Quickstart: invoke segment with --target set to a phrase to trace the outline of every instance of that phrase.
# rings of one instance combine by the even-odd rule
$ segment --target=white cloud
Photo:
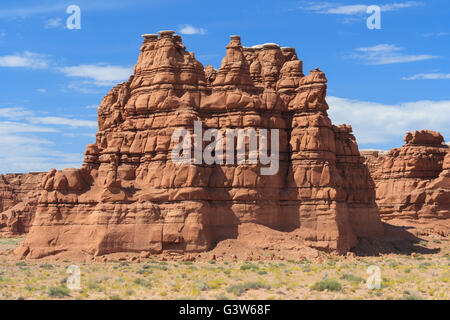
[[[303,5],[298,8],[306,11],[310,11],[319,14],[324,14],[347,15],[361,15],[366,14],[367,7],[372,4],[362,4],[344,5],[340,3],[320,2],[303,1],[304,5]],[[423,5],[423,2],[413,1],[407,1],[405,2],[390,3],[382,5],[379,5],[382,12],[396,11],[401,9],[415,7]]]
[[[46,69],[49,65],[48,55],[40,54],[26,51],[21,54],[8,55],[4,56],[0,56],[0,67],[20,67],[34,69]]]
[[[375,65],[388,64],[403,63],[434,59],[439,57],[427,54],[414,55],[402,54],[403,49],[391,44],[381,44],[376,46],[368,47],[361,47],[356,49],[357,53],[355,53],[350,57],[361,61],[361,62],[365,64],[371,64]]]
[[[450,101],[429,101],[427,100],[397,104],[392,105],[366,101],[362,101],[343,98],[333,96],[329,96],[327,100],[330,107],[329,114],[334,124],[346,123],[352,125],[358,143],[363,145],[386,144],[390,146],[401,144],[403,138],[407,131],[427,129],[438,131],[446,138],[450,138],[450,126],[447,125],[450,121]]]
[[[89,105],[84,108],[88,109],[98,109],[99,106],[96,104],[91,104],[93,105]]]
[[[0,108],[0,118],[3,118],[11,120],[16,119],[21,119],[25,117],[32,116],[33,114],[32,112],[22,107],[14,107],[10,108]]]
[[[45,21],[44,26],[47,29],[54,28],[58,28],[63,26],[63,22],[61,18],[52,18]]]
[[[206,34],[207,31],[206,30],[202,28],[198,28],[187,24],[188,25],[184,25],[180,26],[179,33],[187,35],[191,35],[198,34],[202,35]]]
[[[59,132],[56,129],[47,127],[37,126],[27,123],[20,122],[4,121],[0,121],[0,135],[2,135],[14,133],[38,133]]]
[[[40,88],[36,90],[41,93],[46,93],[47,91],[48,90],[44,88]]]
[[[379,6],[381,7],[381,11],[387,12],[390,11],[395,11],[401,9],[414,7],[421,6],[424,4],[422,2],[414,1],[405,1],[407,2],[399,3],[392,3]]]
[[[13,172],[46,171],[53,167],[59,169],[70,167],[80,167],[83,157],[81,149],[79,153],[68,153],[60,151],[61,145],[61,140],[57,140],[62,136],[73,137],[78,140],[81,137],[86,137],[93,138],[97,123],[93,121],[59,117],[39,117],[33,112],[22,107],[15,107],[13,108],[0,108],[0,173]],[[64,144],[70,143],[70,139],[63,140]]]
[[[54,143],[48,140],[19,135],[5,134],[0,135],[0,172],[5,173],[15,173],[35,171],[47,171],[51,168],[61,169],[73,167],[80,167],[83,160],[83,153],[65,153],[54,149]]]
[[[76,127],[80,127],[97,128],[97,121],[85,120],[73,119],[69,118],[55,117],[34,117],[29,119],[31,123],[35,123],[40,124],[65,126]]]
[[[408,77],[403,77],[402,80],[419,80],[417,79],[424,80],[431,80],[446,79],[450,79],[450,73],[447,74],[443,73],[421,73]]]
[[[324,13],[335,14],[352,15],[356,14],[365,13],[368,6],[366,5],[348,5],[344,6],[340,6],[328,8]]]
[[[110,86],[117,82],[122,81],[126,81],[133,72],[133,68],[129,67],[118,66],[102,64],[97,64],[93,65],[83,65],[64,67],[58,69],[68,77],[75,77],[91,79],[96,86]]]

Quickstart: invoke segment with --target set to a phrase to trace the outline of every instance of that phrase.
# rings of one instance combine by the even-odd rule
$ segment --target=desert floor
[[[102,262],[38,261],[21,261],[13,258],[10,252],[21,242],[22,238],[0,239],[0,299],[278,299],[450,299],[450,242],[448,238],[428,237],[419,244],[425,248],[439,248],[438,252],[427,254],[398,254],[392,253],[363,257],[340,257],[324,254],[317,259],[293,261],[289,260],[237,261],[232,258],[197,262],[181,261],[163,261],[157,256],[132,261],[122,260]],[[79,291],[67,289],[67,269],[71,264],[80,267],[81,283]],[[381,289],[368,289],[367,280],[370,276],[367,272],[371,265],[380,267]]]

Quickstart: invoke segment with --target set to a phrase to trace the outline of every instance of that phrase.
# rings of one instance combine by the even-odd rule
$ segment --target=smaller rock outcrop
[[[403,147],[393,149],[386,153],[366,151],[362,153],[370,170],[376,186],[377,203],[383,220],[388,220],[396,218],[418,222],[437,224],[440,229],[450,230],[450,151],[449,146],[445,144],[442,135],[437,132],[427,130],[407,132],[404,139],[405,143]]]
[[[0,175],[0,235],[7,236],[19,235],[28,232],[32,222],[41,190],[40,185],[42,180],[46,173],[29,173],[25,174],[10,174]]]

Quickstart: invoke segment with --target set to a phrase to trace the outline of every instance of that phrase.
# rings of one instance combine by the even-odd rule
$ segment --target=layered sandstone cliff
[[[437,132],[422,130],[423,131],[408,132],[404,138],[405,142],[403,147],[393,149],[386,153],[368,152],[363,152],[376,185],[377,202],[383,219],[388,220],[396,218],[412,221],[433,222],[445,229],[450,230],[450,147],[445,144],[442,135]]]
[[[301,62],[293,48],[282,48],[274,43],[245,49],[238,36],[231,36],[220,70],[200,64],[192,52],[186,51],[180,37],[167,30],[155,35],[144,35],[144,41],[133,75],[127,82],[116,86],[104,97],[98,110],[98,130],[95,143],[87,146],[85,159],[81,169],[51,170],[42,181],[43,188],[33,225],[27,237],[16,252],[20,257],[39,258],[51,255],[69,254],[81,256],[95,256],[118,252],[161,252],[167,250],[197,252],[209,249],[221,240],[238,237],[238,225],[248,223],[260,224],[273,229],[296,234],[299,246],[309,245],[327,251],[345,252],[355,245],[358,237],[381,235],[382,227],[375,201],[375,190],[349,125],[333,126],[327,114],[325,73],[317,69],[304,76]],[[203,123],[203,130],[214,129],[225,136],[227,129],[254,129],[261,140],[264,129],[277,129],[280,135],[267,138],[268,154],[274,154],[272,138],[279,148],[279,168],[273,175],[260,175],[264,164],[242,163],[174,163],[170,155],[179,142],[171,138],[177,128],[193,134],[195,120]],[[244,140],[245,150],[249,150],[249,140]]]
[[[10,174],[0,175],[0,234],[4,236],[9,236],[22,234],[28,232],[36,210],[39,195],[41,191],[40,184],[46,173],[28,173],[26,174]]]

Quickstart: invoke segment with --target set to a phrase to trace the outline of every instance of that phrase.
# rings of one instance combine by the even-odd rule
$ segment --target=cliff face
[[[21,257],[38,258],[61,253],[82,256],[100,255],[117,252],[161,252],[165,250],[192,252],[208,250],[221,240],[238,237],[238,225],[254,223],[285,232],[296,233],[299,246],[307,245],[329,251],[345,252],[355,245],[358,236],[379,236],[383,231],[375,201],[374,187],[349,126],[333,126],[327,114],[325,73],[317,69],[304,76],[301,63],[293,48],[281,48],[275,44],[243,49],[239,36],[232,36],[219,71],[208,65],[205,69],[184,46],[180,37],[167,30],[155,35],[146,35],[133,75],[128,81],[115,87],[104,97],[98,110],[98,130],[95,143],[87,146],[85,159],[81,169],[52,170],[45,176],[34,223],[27,237],[16,252]],[[280,164],[274,174],[260,174],[268,165],[246,161],[206,163],[175,163],[170,156],[179,143],[172,138],[176,129],[183,129],[196,137],[195,121],[202,123],[202,132],[211,129],[225,138],[227,129],[255,129],[260,145],[266,138],[268,155],[273,153]],[[264,137],[262,131],[277,129],[279,136]],[[250,150],[250,139],[244,139],[238,147]],[[221,148],[215,148],[211,154],[219,155]],[[199,141],[203,148],[209,143]]]
[[[377,154],[364,152],[376,186],[377,202],[383,219],[388,220],[395,218],[413,221],[435,222],[448,230],[450,226],[450,178],[449,171],[450,155],[449,146],[445,144],[442,136],[437,132],[422,130],[406,134],[404,147],[393,149],[384,154]]]
[[[28,232],[36,210],[38,197],[41,191],[40,184],[46,173],[29,173],[25,174],[12,174],[0,175],[0,233],[4,236],[16,235]]]

